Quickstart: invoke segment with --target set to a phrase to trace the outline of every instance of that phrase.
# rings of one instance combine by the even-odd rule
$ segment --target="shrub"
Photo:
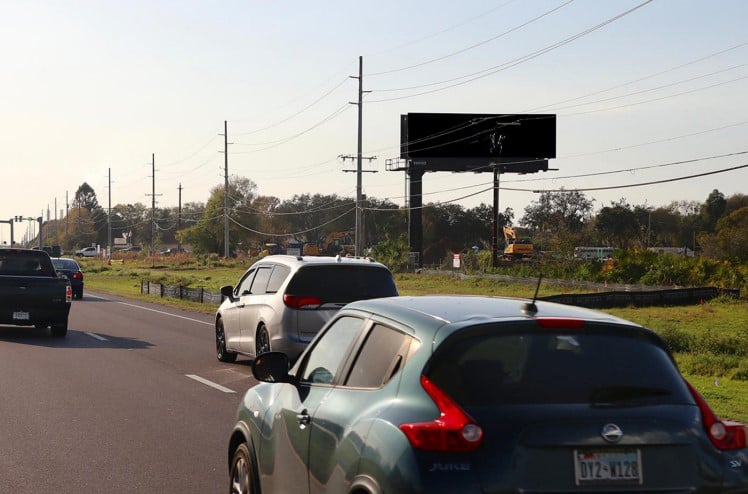
[[[672,353],[683,353],[690,352],[692,347],[693,347],[695,338],[686,332],[674,327],[668,327],[659,331],[658,333],[665,342]]]
[[[685,373],[711,377],[725,377],[733,379],[745,379],[745,373],[748,369],[745,360],[738,357],[731,356],[717,355],[705,351],[704,353],[681,355],[680,366]]]

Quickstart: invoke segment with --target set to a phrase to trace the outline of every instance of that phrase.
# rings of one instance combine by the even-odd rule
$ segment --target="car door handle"
[[[309,425],[311,421],[311,417],[308,412],[305,408],[301,413],[296,416],[300,426],[302,429]]]
[[[238,308],[242,308],[246,305],[243,303],[238,303],[234,305]]]

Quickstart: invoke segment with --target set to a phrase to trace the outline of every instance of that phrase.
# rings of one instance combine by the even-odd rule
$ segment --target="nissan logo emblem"
[[[619,442],[623,435],[623,431],[615,424],[609,423],[602,428],[601,435],[605,440],[611,443]]]

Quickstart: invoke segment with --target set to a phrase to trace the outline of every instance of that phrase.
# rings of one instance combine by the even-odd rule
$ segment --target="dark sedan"
[[[84,276],[78,263],[74,259],[66,258],[52,258],[52,262],[57,272],[67,277],[70,281],[73,297],[77,299],[82,299],[84,286]]]
[[[232,493],[342,493],[353,494],[560,492],[748,492],[748,450],[744,425],[719,419],[692,386],[684,380],[663,341],[651,330],[603,313],[555,304],[496,297],[388,297],[351,303],[334,315],[289,371],[286,355],[274,351],[257,357],[252,366],[255,377],[263,382],[246,392],[238,411],[238,420],[229,441],[228,466]]]

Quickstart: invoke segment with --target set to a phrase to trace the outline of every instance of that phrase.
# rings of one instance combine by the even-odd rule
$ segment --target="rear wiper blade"
[[[590,402],[594,404],[601,404],[626,402],[633,399],[654,397],[671,395],[672,391],[664,388],[639,386],[630,386],[622,385],[620,386],[610,386],[594,388],[590,394]]]

